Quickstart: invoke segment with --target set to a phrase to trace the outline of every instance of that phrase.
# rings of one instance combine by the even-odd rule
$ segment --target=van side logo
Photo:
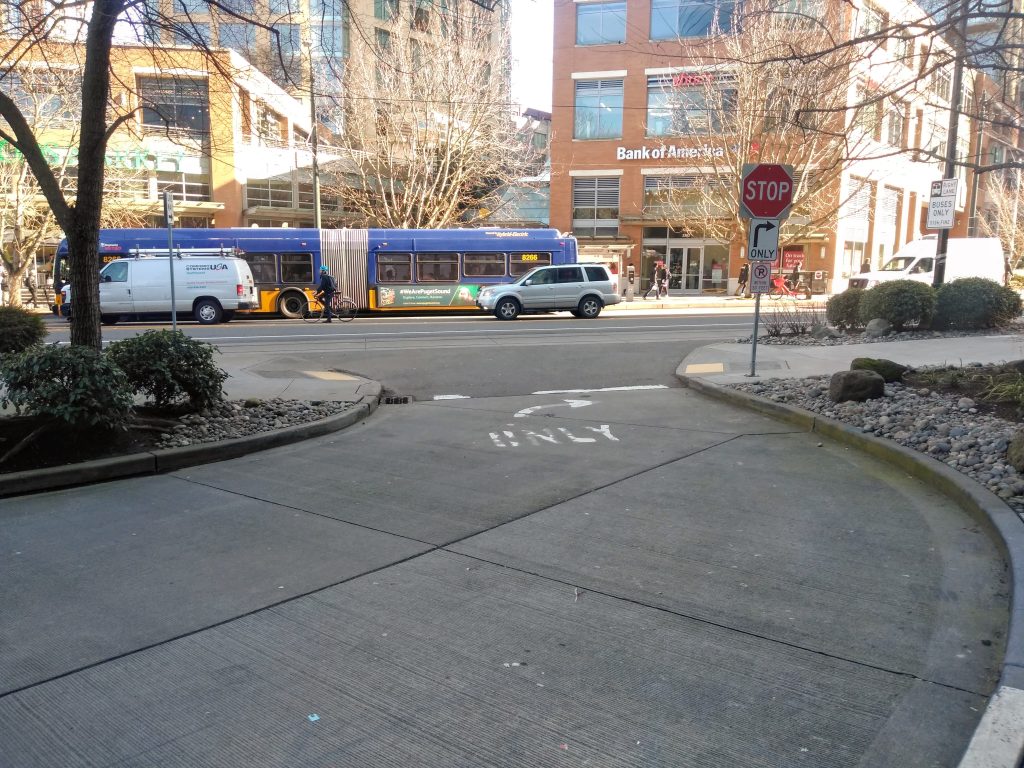
[[[216,264],[187,264],[185,270],[187,272],[199,272],[222,271],[227,271],[229,266],[225,263],[218,263]]]

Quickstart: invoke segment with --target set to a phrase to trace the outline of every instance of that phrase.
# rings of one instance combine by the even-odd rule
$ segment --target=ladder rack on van
[[[218,249],[217,248],[174,248],[174,254],[177,258],[192,257],[204,257],[209,258],[216,257],[225,258],[238,256],[242,252],[236,247],[222,247]],[[168,252],[167,248],[136,248],[128,249],[128,254],[131,258],[166,257]]]

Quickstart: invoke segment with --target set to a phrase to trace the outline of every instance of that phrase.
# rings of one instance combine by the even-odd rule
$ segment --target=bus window
[[[421,282],[456,282],[458,278],[458,254],[452,253],[417,253],[417,280]]]
[[[377,253],[377,282],[411,282],[411,254],[387,254]]]
[[[276,254],[270,253],[242,253],[244,260],[248,263],[253,274],[254,282],[258,284],[275,284],[278,282],[276,261],[277,262]]]
[[[544,253],[533,252],[529,253],[515,253],[511,254],[510,263],[510,274],[513,276],[519,276],[538,266],[548,265],[551,264],[551,253]]]
[[[314,283],[313,268],[313,255],[309,253],[286,253],[281,255],[281,278],[283,283]]]
[[[465,253],[464,258],[464,275],[468,277],[485,276],[504,276],[506,272],[506,258],[504,253]]]

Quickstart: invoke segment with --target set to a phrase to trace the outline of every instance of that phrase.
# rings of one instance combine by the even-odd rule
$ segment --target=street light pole
[[[305,51],[308,61],[309,93],[311,126],[310,131],[311,164],[313,195],[313,218],[314,228],[319,230],[321,226],[321,205],[320,184],[318,164],[318,142],[316,94],[315,59],[313,52],[314,44],[312,3],[306,3],[306,32],[304,36],[305,46]]]
[[[950,96],[950,111],[945,162],[944,178],[953,178],[955,174],[959,121],[962,102],[962,93],[964,62],[967,48],[966,43],[969,0],[961,0],[959,8],[961,16],[956,31],[956,39],[952,41],[955,56],[952,80],[952,92]],[[949,236],[949,228],[939,229],[934,270],[933,287],[937,288],[943,285]]]

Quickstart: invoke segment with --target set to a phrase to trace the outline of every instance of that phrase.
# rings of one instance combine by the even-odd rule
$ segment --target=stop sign
[[[769,219],[787,218],[792,203],[793,189],[793,166],[774,164],[748,164],[743,167],[740,195],[740,215],[746,218]]]

